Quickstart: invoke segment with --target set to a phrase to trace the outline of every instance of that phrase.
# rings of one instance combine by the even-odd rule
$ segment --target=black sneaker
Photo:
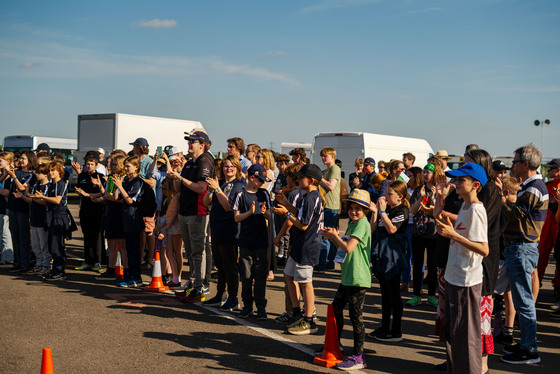
[[[244,306],[240,313],[239,312],[239,317],[245,319],[249,317],[253,314],[253,310],[251,306]]]
[[[508,355],[513,353],[519,350],[520,348],[519,342],[514,344],[508,345],[504,345],[503,348],[503,352]]]
[[[386,332],[376,335],[375,338],[376,340],[386,342],[399,342],[403,340],[402,335],[401,333]]]
[[[265,308],[257,308],[257,320],[263,321],[268,319],[267,313]]]
[[[48,281],[66,280],[66,276],[65,273],[50,273],[43,278]]]
[[[217,307],[221,306],[222,302],[222,295],[217,295],[212,298],[203,302],[202,304],[206,306],[213,307]]]
[[[111,281],[116,280],[116,275],[115,273],[111,273],[107,271],[94,278],[97,280],[104,280]]]
[[[378,328],[371,332],[367,335],[369,338],[376,339],[376,336],[382,334],[389,332],[385,329],[381,327],[378,327]]]
[[[225,303],[221,305],[219,309],[222,311],[230,311],[237,310],[239,307],[239,303],[237,298],[229,298],[229,296]]]
[[[521,348],[512,353],[501,357],[501,361],[512,364],[533,364],[540,363],[541,361],[540,357],[538,352],[533,353]]]

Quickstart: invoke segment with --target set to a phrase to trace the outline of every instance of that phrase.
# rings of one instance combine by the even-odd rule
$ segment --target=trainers
[[[239,307],[238,299],[236,298],[229,298],[229,296],[225,303],[221,305],[219,309],[223,311],[230,311],[237,310]]]
[[[403,340],[402,335],[401,333],[384,332],[377,335],[375,337],[376,340],[386,342],[399,342]]]
[[[102,265],[100,263],[96,263],[91,269],[94,271],[100,272],[98,271],[102,270]]]
[[[206,295],[209,294],[210,294],[210,287],[208,286],[203,286],[202,289],[202,293]]]
[[[171,281],[166,284],[165,284],[169,289],[174,290],[181,288],[181,286],[182,286],[180,282],[175,283]]]
[[[126,279],[124,279],[116,284],[120,287],[127,288],[131,288],[135,287],[135,285],[134,281],[130,278]]]
[[[533,353],[521,348],[516,351],[510,354],[501,357],[501,361],[512,364],[535,364],[541,362],[541,360],[538,352]]]
[[[55,273],[50,273],[43,278],[48,281],[66,280],[66,276],[65,273],[59,273],[53,274]]]
[[[316,308],[313,312],[312,316],[313,320],[313,322],[317,323],[318,320]]]
[[[263,321],[268,319],[267,313],[265,308],[257,308],[257,320]]]
[[[288,328],[288,332],[291,334],[296,335],[305,335],[316,334],[318,331],[317,325],[313,322],[309,323],[302,319],[298,324],[290,328]]]
[[[280,316],[276,318],[275,317],[275,322],[279,324],[285,324],[289,321],[292,316],[293,315],[287,314],[289,313],[285,313]]]
[[[383,328],[384,327],[378,327],[378,328],[374,330],[367,335],[369,338],[376,339],[377,336],[388,332],[388,330]]]
[[[28,270],[26,273],[27,274],[36,274],[40,272],[41,272],[42,268],[38,266],[37,266],[33,268]]]
[[[87,264],[84,262],[85,263],[81,263],[83,264],[77,267],[75,267],[75,270],[87,270],[91,269],[91,266]]]
[[[188,303],[192,303],[201,302],[205,301],[205,297],[203,293],[195,289],[193,289],[185,298],[184,300]]]
[[[405,304],[408,306],[409,306],[413,307],[421,304],[422,303],[421,298],[420,296],[412,295],[411,299]]]
[[[438,305],[438,299],[437,297],[432,295],[433,296],[428,296],[426,302],[427,305],[432,305],[430,306],[437,307]]]
[[[336,367],[341,370],[347,371],[363,369],[366,368],[366,365],[363,358],[363,355],[352,355],[347,357],[344,361],[336,364]]]
[[[520,348],[519,342],[514,344],[508,345],[504,345],[503,348],[503,352],[508,355],[513,353],[519,350]]]
[[[52,272],[51,268],[49,268],[43,267],[41,272],[36,275],[38,275],[42,277],[44,277],[50,273]]]
[[[217,295],[212,298],[203,302],[203,305],[213,307],[217,307],[221,306],[222,302],[222,295]]]
[[[244,306],[240,313],[239,312],[239,317],[245,319],[249,317],[253,314],[253,311],[251,306]]]
[[[293,327],[300,323],[303,319],[303,315],[301,313],[297,315],[292,315],[289,320],[285,323],[286,327],[289,328]]]
[[[94,278],[97,280],[107,280],[107,281],[111,280],[116,280],[116,276],[114,272],[111,272],[107,271]]]
[[[132,278],[133,286],[131,287],[137,287],[135,288],[144,287],[144,284],[142,279],[140,278]]]

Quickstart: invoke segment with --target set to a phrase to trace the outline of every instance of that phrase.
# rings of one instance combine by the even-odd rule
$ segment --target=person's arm
[[[506,218],[510,222],[518,221],[521,220],[531,212],[539,202],[539,198],[534,194],[529,191],[527,191],[519,196],[516,202],[512,203],[504,199],[502,207],[501,212]]]
[[[122,179],[124,179],[120,176],[115,176],[113,180],[114,180],[114,184],[117,189],[120,193],[124,202],[129,205],[132,205],[135,201],[134,199],[130,197],[130,196],[124,188],[122,184]],[[117,198],[117,194],[115,189],[115,193],[114,197]]]
[[[25,191],[25,187],[19,180],[14,170],[13,169],[11,170],[7,170],[7,172],[12,178],[12,183],[14,183],[17,190],[22,192]]]
[[[154,155],[153,160],[148,169],[149,172],[152,173],[153,173],[156,168],[158,155],[157,150],[156,153]],[[148,157],[147,155],[146,157]]]
[[[336,178],[331,178],[328,180],[322,178],[320,184],[325,190],[329,192],[335,189],[337,185],[338,181]]]
[[[234,210],[234,221],[237,223],[239,223],[243,221],[249,217],[254,214],[255,210],[255,202],[252,202],[251,208],[245,212],[242,213],[238,210]]]
[[[448,217],[445,221],[441,220],[436,220],[437,226],[437,231],[439,235],[446,237],[452,240],[471,251],[484,257],[488,256],[489,252],[489,247],[487,242],[478,242],[472,241],[456,232]]]
[[[378,209],[380,213],[379,215],[381,220],[383,221],[383,225],[389,234],[394,234],[398,229],[393,223],[390,218],[388,214],[385,211],[386,207],[387,207],[385,198],[380,198],[377,203]]]
[[[336,247],[341,248],[344,252],[348,253],[352,253],[360,241],[357,237],[351,236],[349,240],[345,241],[340,237],[338,228],[324,228],[322,231],[323,235],[334,243]]]
[[[414,216],[420,210],[422,201],[424,196],[425,196],[425,186],[423,185],[418,191],[414,191],[417,193],[413,193],[413,195],[411,201],[411,212]]]

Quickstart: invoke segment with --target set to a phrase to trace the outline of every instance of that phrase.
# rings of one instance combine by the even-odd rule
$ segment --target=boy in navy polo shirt
[[[239,237],[239,267],[242,286],[242,298],[244,306],[240,314],[240,318],[248,318],[253,312],[253,300],[257,308],[257,319],[262,320],[267,319],[266,307],[267,301],[265,297],[266,287],[266,280],[268,272],[267,260],[268,238],[268,230],[266,220],[270,220],[270,199],[267,191],[261,187],[266,182],[270,182],[264,167],[258,164],[253,164],[248,170],[248,184],[237,196],[233,208],[235,222],[241,223]],[[253,291],[253,279],[254,281],[254,294]]]

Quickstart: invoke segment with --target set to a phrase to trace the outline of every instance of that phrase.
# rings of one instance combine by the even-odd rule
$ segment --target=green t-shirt
[[[331,191],[326,191],[325,197],[326,203],[325,208],[337,210],[340,209],[340,190],[341,170],[338,165],[334,164],[333,166],[323,172],[323,177],[328,181],[331,179],[336,179],[337,181],[336,187]]]
[[[371,287],[371,272],[370,267],[371,245],[371,232],[370,225],[366,217],[365,217],[356,222],[349,221],[348,228],[345,235],[358,238],[360,241],[352,252],[347,254],[343,264],[341,264],[341,282],[344,286],[367,287]]]

